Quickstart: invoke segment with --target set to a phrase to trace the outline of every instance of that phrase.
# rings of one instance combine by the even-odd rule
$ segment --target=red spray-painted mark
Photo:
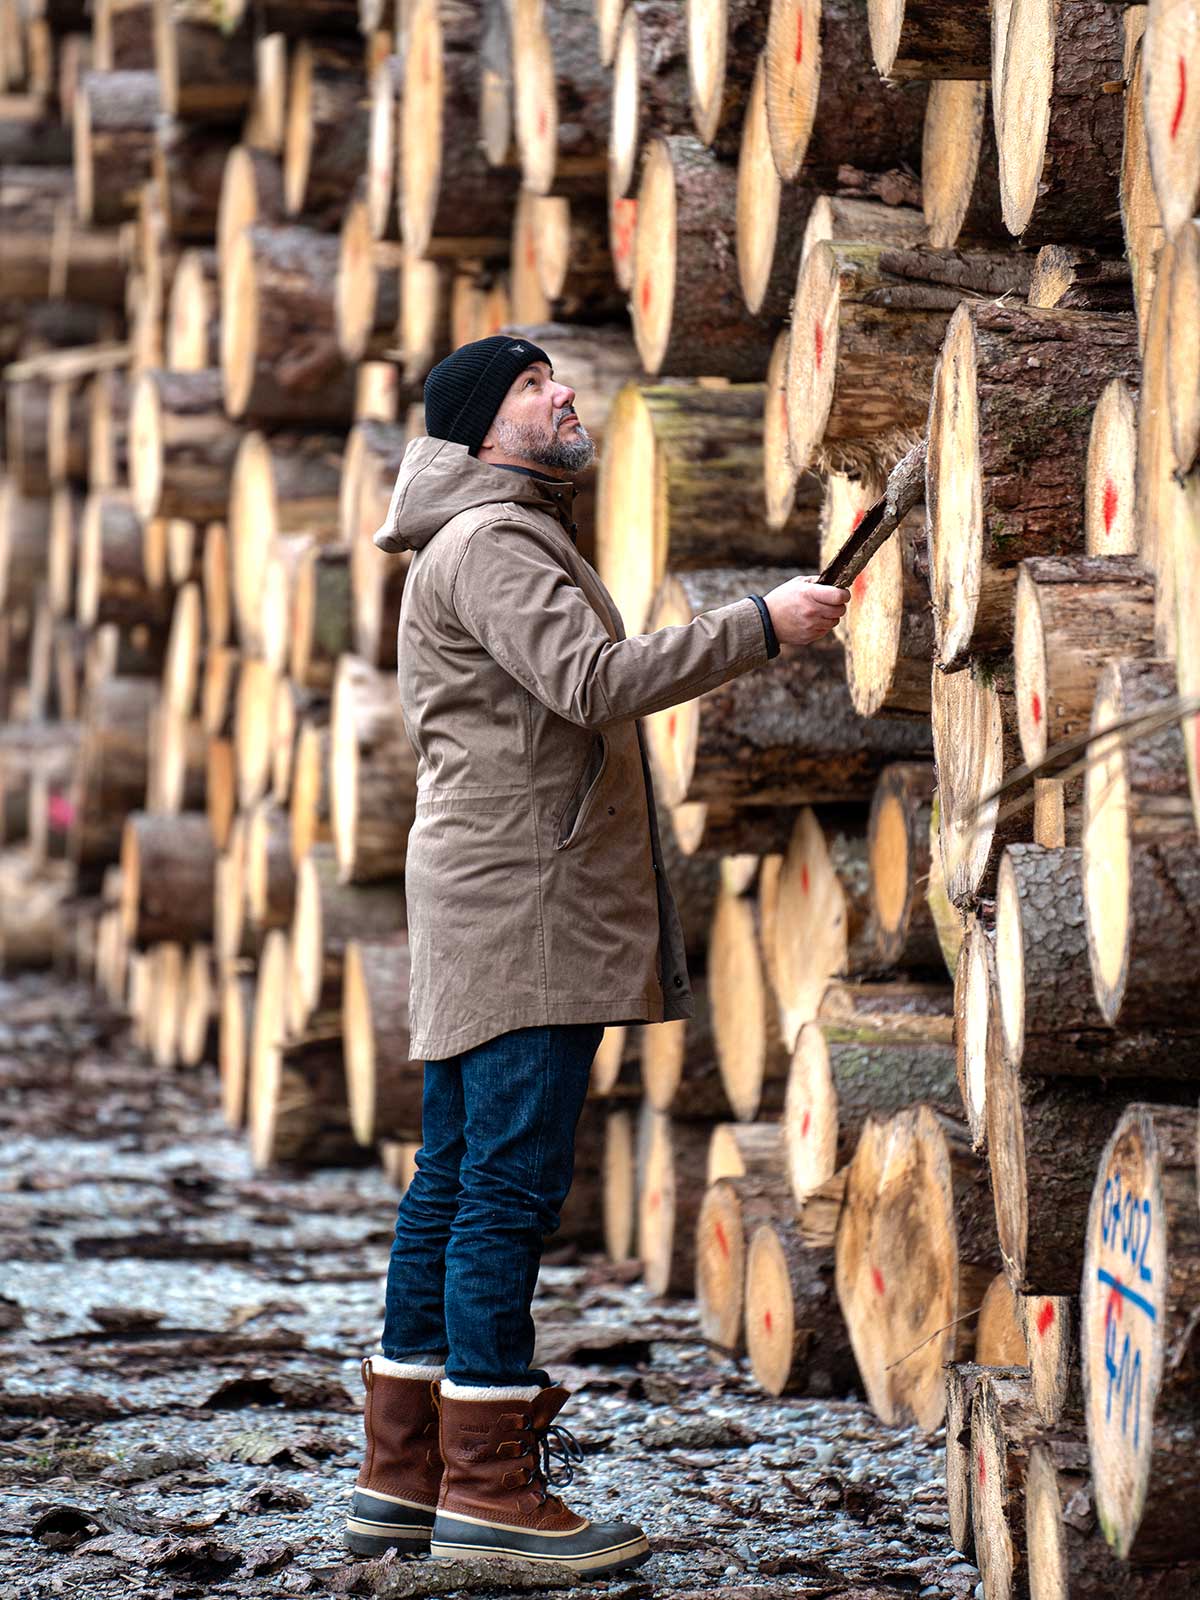
[[[525,244],[525,259],[527,268],[532,272],[536,265],[536,255],[534,243],[532,237],[527,237]]]
[[[1042,719],[1042,703],[1038,694],[1034,692],[1031,697],[1031,712],[1035,726],[1040,726]]]
[[[677,720],[677,713],[673,711],[669,713],[668,722],[668,736],[673,740],[676,734]]]
[[[977,1459],[977,1474],[980,1485],[983,1485],[986,1479],[986,1468],[985,1461],[982,1449],[979,1449]]]
[[[1106,534],[1110,532],[1113,520],[1115,516],[1118,504],[1118,494],[1116,488],[1111,479],[1106,478],[1103,493],[1103,517]]]
[[[1187,93],[1187,72],[1185,59],[1181,55],[1178,59],[1178,95],[1170,127],[1170,139],[1175,140],[1182,119]]]
[[[803,16],[802,13],[797,16],[797,24],[795,54],[795,63],[798,67],[802,62],[803,56]]]
[[[649,1207],[652,1211],[658,1209],[661,1204],[661,1194],[658,1190],[652,1192],[649,1198]]]
[[[800,1133],[802,1138],[807,1137],[810,1129],[811,1121],[811,1113],[809,1109],[806,1109],[802,1117]]]
[[[821,370],[823,355],[823,330],[819,322],[814,319],[814,336],[815,360],[817,371]]]
[[[643,278],[640,294],[641,308],[643,315],[647,314],[649,309],[651,297],[651,285],[649,277]]]
[[[810,876],[808,864],[804,863],[801,870],[801,883],[802,893],[806,895],[810,892]]]
[[[728,1239],[723,1226],[720,1221],[716,1221],[714,1228],[715,1238],[723,1256],[728,1259],[730,1253]]]
[[[1116,1320],[1120,1320],[1123,1308],[1122,1284],[1119,1278],[1114,1275],[1114,1280],[1105,1305],[1104,1322],[1105,1328],[1113,1318],[1114,1307],[1116,1315]]]
[[[1052,1301],[1047,1300],[1043,1305],[1037,1316],[1036,1323],[1036,1329],[1039,1337],[1044,1337],[1055,1320],[1055,1309]]]
[[[632,247],[636,213],[636,200],[625,199],[616,201],[614,208],[613,229],[615,237],[615,250],[619,257],[623,258],[629,254]]]
[[[772,1331],[772,1315],[770,1309],[765,1309],[763,1319],[766,1334],[770,1335]]]
[[[540,137],[545,137],[547,130],[547,109],[543,106],[539,107],[537,119],[537,130]]]
[[[885,1292],[885,1286],[883,1276],[881,1272],[877,1267],[872,1267],[872,1280],[875,1290],[878,1295],[883,1296]]]
[[[867,585],[868,572],[864,570],[853,581],[851,585],[852,596],[857,599],[861,600],[864,596]]]

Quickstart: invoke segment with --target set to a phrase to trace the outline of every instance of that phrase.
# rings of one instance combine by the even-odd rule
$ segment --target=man
[[[680,923],[661,863],[658,826],[639,717],[692,698],[834,628],[849,595],[798,579],[700,615],[688,624],[627,640],[611,596],[575,547],[571,476],[590,465],[594,447],[545,351],[519,337],[500,335],[465,345],[434,368],[425,385],[426,436],[409,442],[377,545],[386,552],[413,549],[399,622],[399,678],[404,721],[418,757],[418,797],[406,862],[412,1056],[425,1060],[422,1149],[399,1211],[389,1269],[381,1356],[365,1361],[367,1451],[346,1531],[356,1553],[506,1554],[561,1561],[593,1575],[639,1564],[651,1553],[642,1529],[628,1523],[592,1524],[549,1491],[568,1482],[580,1447],[554,1420],[569,1395],[531,1364],[535,1335],[530,1309],[544,1236],[554,1230],[572,1177],[574,1134],[604,1024],[681,1018],[693,1015]]]

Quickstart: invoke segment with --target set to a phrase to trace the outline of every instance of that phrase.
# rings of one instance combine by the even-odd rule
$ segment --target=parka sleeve
[[[750,596],[703,613],[689,623],[615,642],[565,566],[532,532],[516,522],[496,522],[474,530],[459,561],[451,591],[452,604],[462,624],[502,667],[551,711],[589,730],[643,716],[697,696],[769,660],[766,638],[758,606]]]

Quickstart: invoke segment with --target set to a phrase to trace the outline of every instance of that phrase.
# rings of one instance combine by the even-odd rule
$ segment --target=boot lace
[[[584,1453],[578,1442],[568,1429],[552,1422],[541,1429],[528,1429],[533,1436],[531,1444],[523,1453],[534,1456],[534,1463],[530,1468],[526,1486],[537,1488],[539,1506],[545,1504],[548,1499],[559,1498],[549,1494],[547,1490],[567,1487],[574,1480],[574,1466],[583,1459]],[[555,1465],[558,1469],[557,1475],[551,1470]]]

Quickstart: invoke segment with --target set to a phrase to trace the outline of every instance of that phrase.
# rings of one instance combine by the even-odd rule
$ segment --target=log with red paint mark
[[[971,1152],[965,1132],[927,1106],[914,1106],[889,1118],[867,1118],[850,1166],[836,1249],[838,1296],[869,1402],[883,1421],[910,1419],[928,1431],[940,1425],[945,1412],[944,1362],[966,1359],[973,1345],[973,1317],[998,1266],[993,1218],[984,1167]]]
[[[821,1185],[850,1160],[867,1117],[892,1112],[919,1101],[932,1105],[949,1119],[961,1115],[951,1034],[950,997],[944,987],[897,981],[872,984],[832,983],[822,1006],[820,1019],[802,1026],[789,1065],[783,1127],[790,1182],[798,1200]]]

